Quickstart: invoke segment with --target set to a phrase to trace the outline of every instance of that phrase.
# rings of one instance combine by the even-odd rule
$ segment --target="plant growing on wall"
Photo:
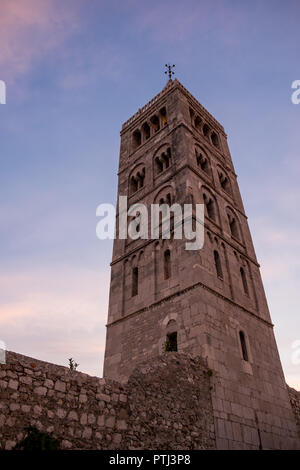
[[[80,365],[74,361],[73,358],[70,358],[69,361],[69,369],[72,370],[77,370],[77,367]]]
[[[169,339],[165,341],[163,348],[164,348],[164,352],[178,351],[177,350],[176,348],[175,348],[173,343],[169,340]]]
[[[164,344],[164,351],[167,352],[175,351],[176,352],[178,351],[177,344],[177,332],[173,332],[168,334],[166,340]]]
[[[46,432],[40,431],[34,426],[30,426],[25,428],[27,432],[27,436],[15,446],[14,450],[39,451],[52,451],[59,450],[60,447],[58,439],[54,438],[53,435]]]

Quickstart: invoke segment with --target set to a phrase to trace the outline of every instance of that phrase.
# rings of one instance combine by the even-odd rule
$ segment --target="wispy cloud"
[[[198,38],[199,50],[204,40],[212,36],[217,40],[233,45],[235,43],[240,44],[241,33],[247,20],[246,12],[230,4],[225,7],[223,1],[217,1],[212,3],[189,0],[185,2],[176,2],[168,0],[164,2],[153,2],[146,6],[140,2],[134,2],[135,13],[133,18],[134,28],[130,29],[136,33],[147,35],[154,41],[172,45],[173,44],[189,40],[191,37]]]
[[[84,10],[85,2],[81,0],[66,0],[62,2],[58,0],[1,0],[0,29],[0,39],[1,47],[0,64],[1,76],[10,84],[26,75],[39,66],[40,61],[48,58],[52,61],[52,54],[56,54],[53,62],[57,68],[55,81],[63,89],[70,89],[82,87],[92,82],[96,82],[103,77],[108,77],[113,80],[119,80],[127,69],[127,60],[121,45],[109,39],[103,40],[100,44],[95,42],[94,37],[89,41],[85,32],[83,15],[86,21],[87,11]],[[97,14],[101,15],[102,1],[97,6]]]
[[[299,303],[300,259],[298,254],[300,247],[298,221],[293,217],[286,217],[287,223],[281,222],[281,208],[276,202],[276,196],[274,195],[274,204],[277,210],[273,210],[259,217],[253,218],[251,225],[254,227],[254,239],[259,261],[262,265],[261,271],[272,319],[275,325],[275,334],[286,377],[287,384],[300,389],[300,366],[292,363],[292,345],[294,341],[299,339]],[[290,200],[286,194],[285,200]]]
[[[0,40],[1,46],[0,65],[2,73],[6,79],[12,81],[19,76],[29,71],[35,61],[46,55],[50,51],[59,47],[66,39],[71,34],[78,28],[78,18],[76,14],[76,8],[70,8],[70,3],[66,1],[65,6],[61,2],[45,0],[1,0],[0,29]]]
[[[51,268],[26,271],[16,274],[0,273],[0,283],[5,294],[1,296],[0,309],[0,323],[1,339],[5,341],[8,349],[41,359],[67,365],[68,358],[72,356],[80,363],[80,370],[95,375],[101,375],[104,349],[109,283],[109,273],[101,273],[82,268],[75,271],[62,266],[56,266]]]
[[[68,89],[79,88],[91,83],[96,83],[104,77],[108,77],[114,81],[119,81],[125,73],[123,72],[128,72],[128,65],[126,55],[121,51],[121,47],[110,43],[103,43],[96,51],[92,45],[89,50],[81,53],[77,51],[70,51],[65,63],[60,72],[59,84],[64,89]]]

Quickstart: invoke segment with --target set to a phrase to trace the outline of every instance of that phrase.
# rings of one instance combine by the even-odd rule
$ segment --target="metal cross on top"
[[[170,81],[172,78],[172,74],[173,76],[175,72],[171,69],[175,67],[175,64],[171,65],[169,64],[165,64],[165,67],[167,67],[167,71],[166,69],[165,74],[168,74],[169,78]]]

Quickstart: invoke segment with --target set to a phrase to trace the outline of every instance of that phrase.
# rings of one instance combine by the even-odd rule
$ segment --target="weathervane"
[[[167,71],[166,69],[165,74],[168,74],[169,78],[169,80],[172,80],[172,74],[173,76],[175,72],[171,69],[175,67],[175,64],[171,65],[169,64],[165,64],[165,67],[167,67]]]

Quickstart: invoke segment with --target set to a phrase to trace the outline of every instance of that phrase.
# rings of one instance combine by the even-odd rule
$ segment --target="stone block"
[[[66,383],[63,382],[59,380],[58,379],[55,383],[55,387],[54,387],[56,391],[58,391],[64,393],[66,392]]]

